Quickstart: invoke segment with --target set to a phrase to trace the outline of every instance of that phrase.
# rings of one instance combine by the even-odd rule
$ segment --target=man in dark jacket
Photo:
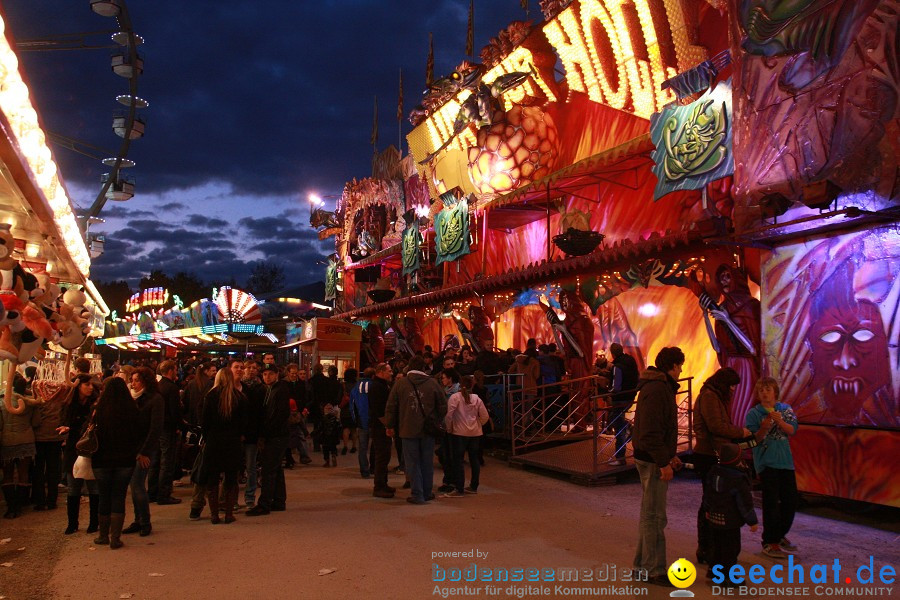
[[[420,354],[410,359],[406,375],[395,383],[390,393],[386,409],[386,434],[392,438],[397,433],[402,441],[405,468],[411,484],[411,495],[406,501],[415,504],[424,504],[433,498],[433,459],[435,439],[426,433],[424,427],[426,415],[442,422],[447,412],[447,399],[439,383],[422,371],[424,361]]]
[[[152,530],[150,510],[146,484],[152,457],[158,450],[164,419],[164,402],[157,389],[157,382],[154,372],[146,367],[138,367],[132,375],[131,388],[140,412],[142,442],[137,458],[137,463],[130,483],[134,510],[134,522],[121,533],[129,534],[139,532],[141,536],[149,536]]]
[[[272,511],[284,511],[286,507],[286,492],[282,460],[289,442],[289,427],[291,388],[285,383],[279,381],[279,368],[273,364],[264,364],[262,368],[262,376],[264,393],[261,416],[258,430],[261,449],[260,461],[262,470],[261,492],[258,503],[255,507],[247,511],[247,516],[267,515]]]
[[[395,488],[388,485],[388,466],[391,454],[391,440],[386,433],[385,422],[385,412],[389,395],[392,376],[391,366],[383,362],[377,365],[368,392],[369,418],[368,424],[373,452],[372,471],[374,478],[374,485],[373,496],[383,498],[394,498]]]
[[[175,382],[177,370],[177,366],[174,360],[165,360],[158,366],[158,371],[161,377],[158,382],[159,392],[163,400],[164,410],[163,426],[159,442],[159,449],[151,463],[148,480],[148,495],[151,501],[155,501],[161,505],[181,504],[181,499],[172,497],[172,482],[174,477],[179,431],[182,421],[182,411],[179,387]]]
[[[253,361],[244,361],[244,376],[241,381],[243,391],[247,398],[249,403],[247,414],[247,424],[243,444],[245,460],[246,481],[245,492],[245,502],[248,507],[254,507],[258,485],[257,477],[259,429],[264,398],[266,393],[265,387],[257,376],[259,366]]]
[[[634,422],[633,442],[635,462],[640,476],[643,491],[640,516],[638,544],[633,566],[636,571],[645,570],[649,576],[648,582],[667,587],[672,587],[666,574],[667,565],[664,531],[667,522],[666,501],[668,483],[673,477],[674,470],[680,469],[682,464],[677,455],[677,416],[676,393],[679,387],[677,381],[685,361],[685,356],[681,349],[676,347],[666,347],[661,350],[655,360],[655,367],[648,368],[640,377],[638,384],[639,391]]]
[[[628,423],[625,416],[630,409],[635,399],[639,375],[637,364],[633,357],[625,353],[622,346],[614,342],[610,347],[610,352],[613,357],[612,366],[612,390],[614,394],[611,398],[611,404],[608,413],[608,421],[615,432],[616,445],[615,458],[608,463],[614,466],[621,466],[625,464],[625,457],[628,434]]]

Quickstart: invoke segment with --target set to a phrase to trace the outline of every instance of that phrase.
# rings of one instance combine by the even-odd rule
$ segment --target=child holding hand
[[[757,532],[758,522],[753,506],[750,483],[742,457],[742,450],[734,443],[724,443],[717,448],[718,464],[711,468],[707,476],[703,499],[711,535],[708,577],[713,577],[713,569],[719,566],[726,575],[724,586],[729,587],[728,571],[736,564],[741,548],[741,527],[745,524],[750,525],[751,532]]]

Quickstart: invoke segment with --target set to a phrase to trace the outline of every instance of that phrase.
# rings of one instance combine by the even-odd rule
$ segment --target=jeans
[[[106,516],[112,513],[125,514],[125,500],[129,483],[132,478],[134,467],[131,467],[105,468],[94,468],[93,470],[99,490],[99,503],[98,514]]]
[[[668,567],[664,530],[667,524],[666,509],[666,502],[668,483],[660,478],[660,468],[654,463],[635,459],[642,486],[642,494],[638,541],[633,567],[636,570],[645,569],[649,577],[664,576]]]
[[[433,458],[435,442],[433,437],[426,436],[421,438],[402,438],[402,447],[406,472],[411,485],[411,497],[417,500],[424,500],[432,495],[433,481]]]
[[[48,505],[53,506],[57,505],[58,491],[58,485],[60,480],[61,466],[61,442],[54,442],[35,442],[36,454],[34,462],[33,488],[32,492],[35,505],[40,506]]]
[[[257,483],[257,469],[258,447],[256,443],[250,444],[244,442],[245,460],[245,465],[247,477],[247,481],[245,491],[245,501],[247,504],[254,503],[256,499],[256,492],[258,487]]]
[[[478,451],[480,440],[480,436],[459,436],[450,434],[446,437],[450,448],[450,484],[454,486],[459,493],[463,493],[465,486],[465,474],[464,458],[467,453],[471,472],[470,485],[472,489],[477,490],[479,484],[480,466],[478,458]]]
[[[367,477],[371,474],[370,469],[370,464],[374,464],[374,446],[370,445],[369,428],[357,428],[358,446],[358,460],[360,469],[360,473],[363,477]]]
[[[206,497],[208,489],[206,485],[195,483],[193,486],[191,504],[191,510],[202,511],[206,504]]]
[[[262,470],[262,480],[261,491],[258,504],[261,508],[270,509],[274,506],[282,508],[286,502],[286,492],[284,474],[282,466],[282,460],[289,442],[289,437],[279,437],[277,438],[267,438],[260,456],[260,462]]]
[[[178,431],[164,431],[160,437],[159,449],[152,460],[148,480],[148,492],[150,497],[160,499],[172,497],[172,482],[174,477],[178,440]]]
[[[626,448],[628,440],[629,423],[626,417],[626,413],[630,409],[630,405],[622,406],[614,406],[607,412],[609,427],[615,431],[615,438],[616,442],[615,455],[615,459],[624,459],[626,454]]]
[[[798,495],[794,470],[766,467],[759,475],[761,480],[762,488],[763,518],[763,529],[762,540],[763,544],[779,544],[789,531],[792,526],[799,499]]]
[[[391,438],[387,437],[384,425],[379,423],[370,429],[370,434],[374,456],[371,464],[375,490],[385,490],[388,485],[388,465],[390,460],[392,448]]]
[[[136,463],[131,480],[132,499],[134,510],[134,522],[143,525],[150,525],[150,505],[149,498],[146,486],[149,469],[141,467],[140,464]]]
[[[75,478],[70,471],[67,475],[67,495],[70,496],[81,497],[83,487],[86,486],[89,494],[94,495],[98,493],[97,482],[94,480],[86,480],[79,478]]]

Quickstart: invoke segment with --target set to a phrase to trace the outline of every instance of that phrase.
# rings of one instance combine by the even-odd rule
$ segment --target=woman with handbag
[[[124,522],[127,490],[135,467],[135,459],[141,444],[141,427],[139,410],[126,384],[121,378],[111,377],[105,381],[103,391],[96,405],[93,421],[97,448],[92,457],[92,466],[99,492],[98,520],[100,533],[93,543],[103,545],[108,544],[112,550],[123,546],[120,538]]]
[[[73,467],[78,456],[76,445],[81,437],[88,422],[99,393],[90,375],[83,374],[77,376],[64,406],[62,425],[57,432],[66,435],[63,457],[68,486],[67,505],[68,524],[64,534],[69,535],[75,533],[79,527],[79,512],[82,489],[86,484],[89,494],[89,524],[86,532],[91,533],[98,531],[99,526],[97,515],[99,504],[97,481],[74,477]]]
[[[445,493],[442,497],[463,497],[465,493],[476,494],[479,485],[480,465],[478,458],[479,442],[483,432],[482,427],[490,418],[481,397],[471,392],[475,380],[470,376],[465,376],[460,379],[459,391],[450,396],[445,421],[450,449],[450,481],[455,489]],[[464,457],[468,453],[471,473],[470,485],[465,487]]]

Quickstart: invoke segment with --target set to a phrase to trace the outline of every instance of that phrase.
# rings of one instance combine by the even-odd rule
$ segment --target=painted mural
[[[763,278],[769,293],[764,299],[763,320],[765,331],[767,368],[782,384],[782,395],[794,408],[802,423],[900,429],[900,411],[898,391],[900,375],[900,230],[894,226],[787,246],[771,252],[763,262]]]
[[[842,192],[864,192],[867,208],[874,210],[888,201],[897,202],[895,181],[900,133],[897,122],[900,81],[898,65],[898,0],[740,0],[734,25],[732,53],[735,59],[735,151],[740,157],[735,170],[735,196],[756,207],[767,194],[781,194],[792,202],[801,201],[811,206],[823,201],[807,186],[828,180]]]

